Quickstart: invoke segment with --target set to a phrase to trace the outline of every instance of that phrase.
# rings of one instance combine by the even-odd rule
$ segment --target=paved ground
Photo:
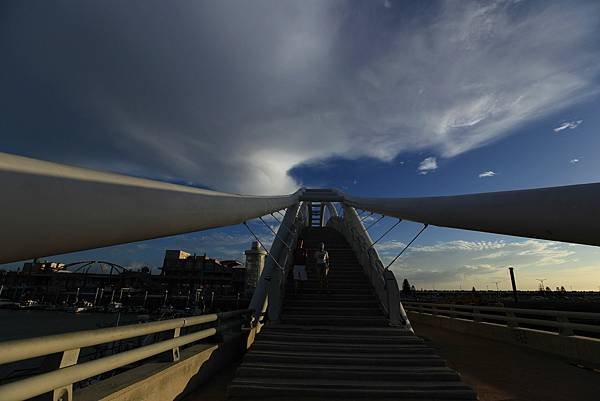
[[[225,401],[226,399],[227,385],[233,380],[236,371],[241,361],[236,361],[225,368],[212,377],[210,381],[202,386],[192,394],[185,398],[184,401]]]
[[[559,358],[536,351],[457,333],[417,324],[414,328],[416,334],[433,343],[441,357],[447,360],[449,366],[461,373],[463,380],[472,386],[478,394],[481,401],[600,401],[600,372],[576,367]]]
[[[446,359],[450,366],[460,372],[464,380],[474,388],[478,394],[481,401],[600,401],[600,372],[583,369],[572,365],[562,359],[529,349],[507,345],[476,337],[466,336],[460,334],[423,325],[415,325],[416,333],[432,343],[442,358]],[[185,401],[224,401],[227,385],[234,375],[237,363],[222,371],[206,385]]]

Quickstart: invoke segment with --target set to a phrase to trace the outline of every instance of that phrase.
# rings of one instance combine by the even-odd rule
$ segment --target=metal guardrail
[[[410,322],[402,306],[398,284],[394,275],[390,270],[385,269],[377,251],[373,246],[373,241],[353,207],[344,205],[344,209],[343,217],[334,217],[329,220],[328,225],[343,234],[346,239],[351,245],[357,257],[359,262],[373,287],[379,299],[380,303],[388,317],[391,326],[402,326],[411,330]]]
[[[489,321],[493,323],[502,322],[508,327],[519,327],[523,325],[530,326],[547,331],[554,332],[558,329],[558,334],[565,336],[575,335],[575,331],[600,334],[600,313],[595,313],[549,310],[494,307],[467,305],[428,303],[418,302],[403,302],[404,307],[408,311],[452,318],[466,319],[478,323]]]
[[[251,310],[240,310],[229,312],[197,316],[111,328],[81,331],[21,340],[0,342],[0,364],[15,362],[37,357],[61,353],[62,355],[58,369],[6,384],[0,386],[0,401],[23,400],[53,391],[53,399],[67,401],[72,399],[73,384],[81,381],[168,351],[172,351],[172,361],[178,361],[180,356],[179,348],[237,327],[241,328],[242,321],[238,319],[228,323],[222,323],[249,314]],[[171,330],[171,338],[116,354],[78,364],[79,355],[81,348],[95,346],[116,341],[154,334],[162,333]],[[206,328],[180,336],[181,329],[212,323],[214,327]]]
[[[307,202],[288,207],[276,235],[280,240],[274,240],[267,255],[264,266],[249,304],[249,309],[253,310],[253,327],[261,323],[261,318],[265,316],[274,321],[278,321],[282,310],[282,303],[284,292],[285,277],[292,265],[293,259],[291,249],[295,249],[298,236],[308,220],[310,215],[307,209]],[[288,244],[289,248],[283,244]]]

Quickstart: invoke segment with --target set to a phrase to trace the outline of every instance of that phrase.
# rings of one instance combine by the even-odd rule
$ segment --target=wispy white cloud
[[[418,170],[419,174],[423,174],[424,175],[428,173],[437,169],[438,168],[437,159],[434,157],[428,157],[423,160],[420,163],[417,170]]]
[[[582,120],[577,120],[575,121],[569,121],[561,123],[559,126],[553,129],[554,132],[558,133],[562,131],[567,129],[571,130],[576,128],[584,121]]]
[[[571,164],[575,164],[581,161],[580,160],[579,158],[574,158],[569,161]]]
[[[408,249],[411,252],[422,252],[427,253],[453,251],[480,251],[504,248],[508,244],[504,241],[475,241],[456,240],[452,241],[442,242],[432,245],[415,245]],[[391,251],[404,248],[406,244],[400,241],[391,240],[383,242],[376,247],[380,251]]]
[[[443,260],[449,255],[463,255],[463,257],[473,261],[491,259],[518,259],[521,266],[533,266],[556,265],[564,263],[569,260],[569,257],[575,254],[574,250],[566,244],[532,239],[525,240],[508,242],[503,240],[493,241],[471,241],[459,240],[443,242],[432,245],[414,245],[407,249],[407,256],[416,257],[416,255],[437,254],[436,259]],[[384,258],[392,256],[399,250],[405,247],[405,242],[391,240],[380,244],[376,247]],[[441,254],[446,256],[439,256]]]
[[[482,256],[474,257],[473,260],[491,259],[495,259],[509,255],[509,252],[507,251],[496,251],[498,252],[494,252],[483,255]]]
[[[497,174],[493,171],[489,170],[489,171],[482,172],[478,174],[478,177],[481,178],[492,177],[496,175]]]
[[[600,250],[591,247],[532,239],[517,240],[470,241],[460,240],[441,242],[431,245],[414,245],[391,267],[397,276],[414,281],[429,288],[433,285],[451,288],[458,288],[458,283],[466,281],[480,289],[501,277],[507,277],[507,266],[518,267],[520,279],[532,276],[527,283],[528,288],[535,288],[535,275],[543,271],[553,277],[568,275],[570,269],[587,264],[594,265],[600,256]],[[384,263],[391,261],[406,244],[400,241],[387,241],[377,248]]]

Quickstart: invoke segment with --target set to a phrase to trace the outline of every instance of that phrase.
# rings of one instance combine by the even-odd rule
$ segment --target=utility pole
[[[512,289],[514,297],[515,304],[519,303],[518,302],[518,297],[516,283],[514,273],[514,269],[513,267],[509,267],[510,278],[511,278]]]
[[[499,283],[503,282],[501,281],[493,281],[490,283],[494,283],[496,286],[497,291],[499,291]]]

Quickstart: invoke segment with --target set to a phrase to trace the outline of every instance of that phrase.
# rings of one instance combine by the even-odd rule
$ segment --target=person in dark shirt
[[[317,274],[319,278],[319,283],[321,289],[328,287],[328,282],[327,278],[329,269],[329,257],[328,253],[325,249],[325,245],[322,241],[319,245],[319,249],[315,252],[316,268]]]
[[[293,275],[295,286],[295,293],[297,294],[301,289],[303,285],[303,282],[308,280],[307,279],[306,264],[307,252],[303,245],[303,240],[299,239],[294,254],[294,260]]]

